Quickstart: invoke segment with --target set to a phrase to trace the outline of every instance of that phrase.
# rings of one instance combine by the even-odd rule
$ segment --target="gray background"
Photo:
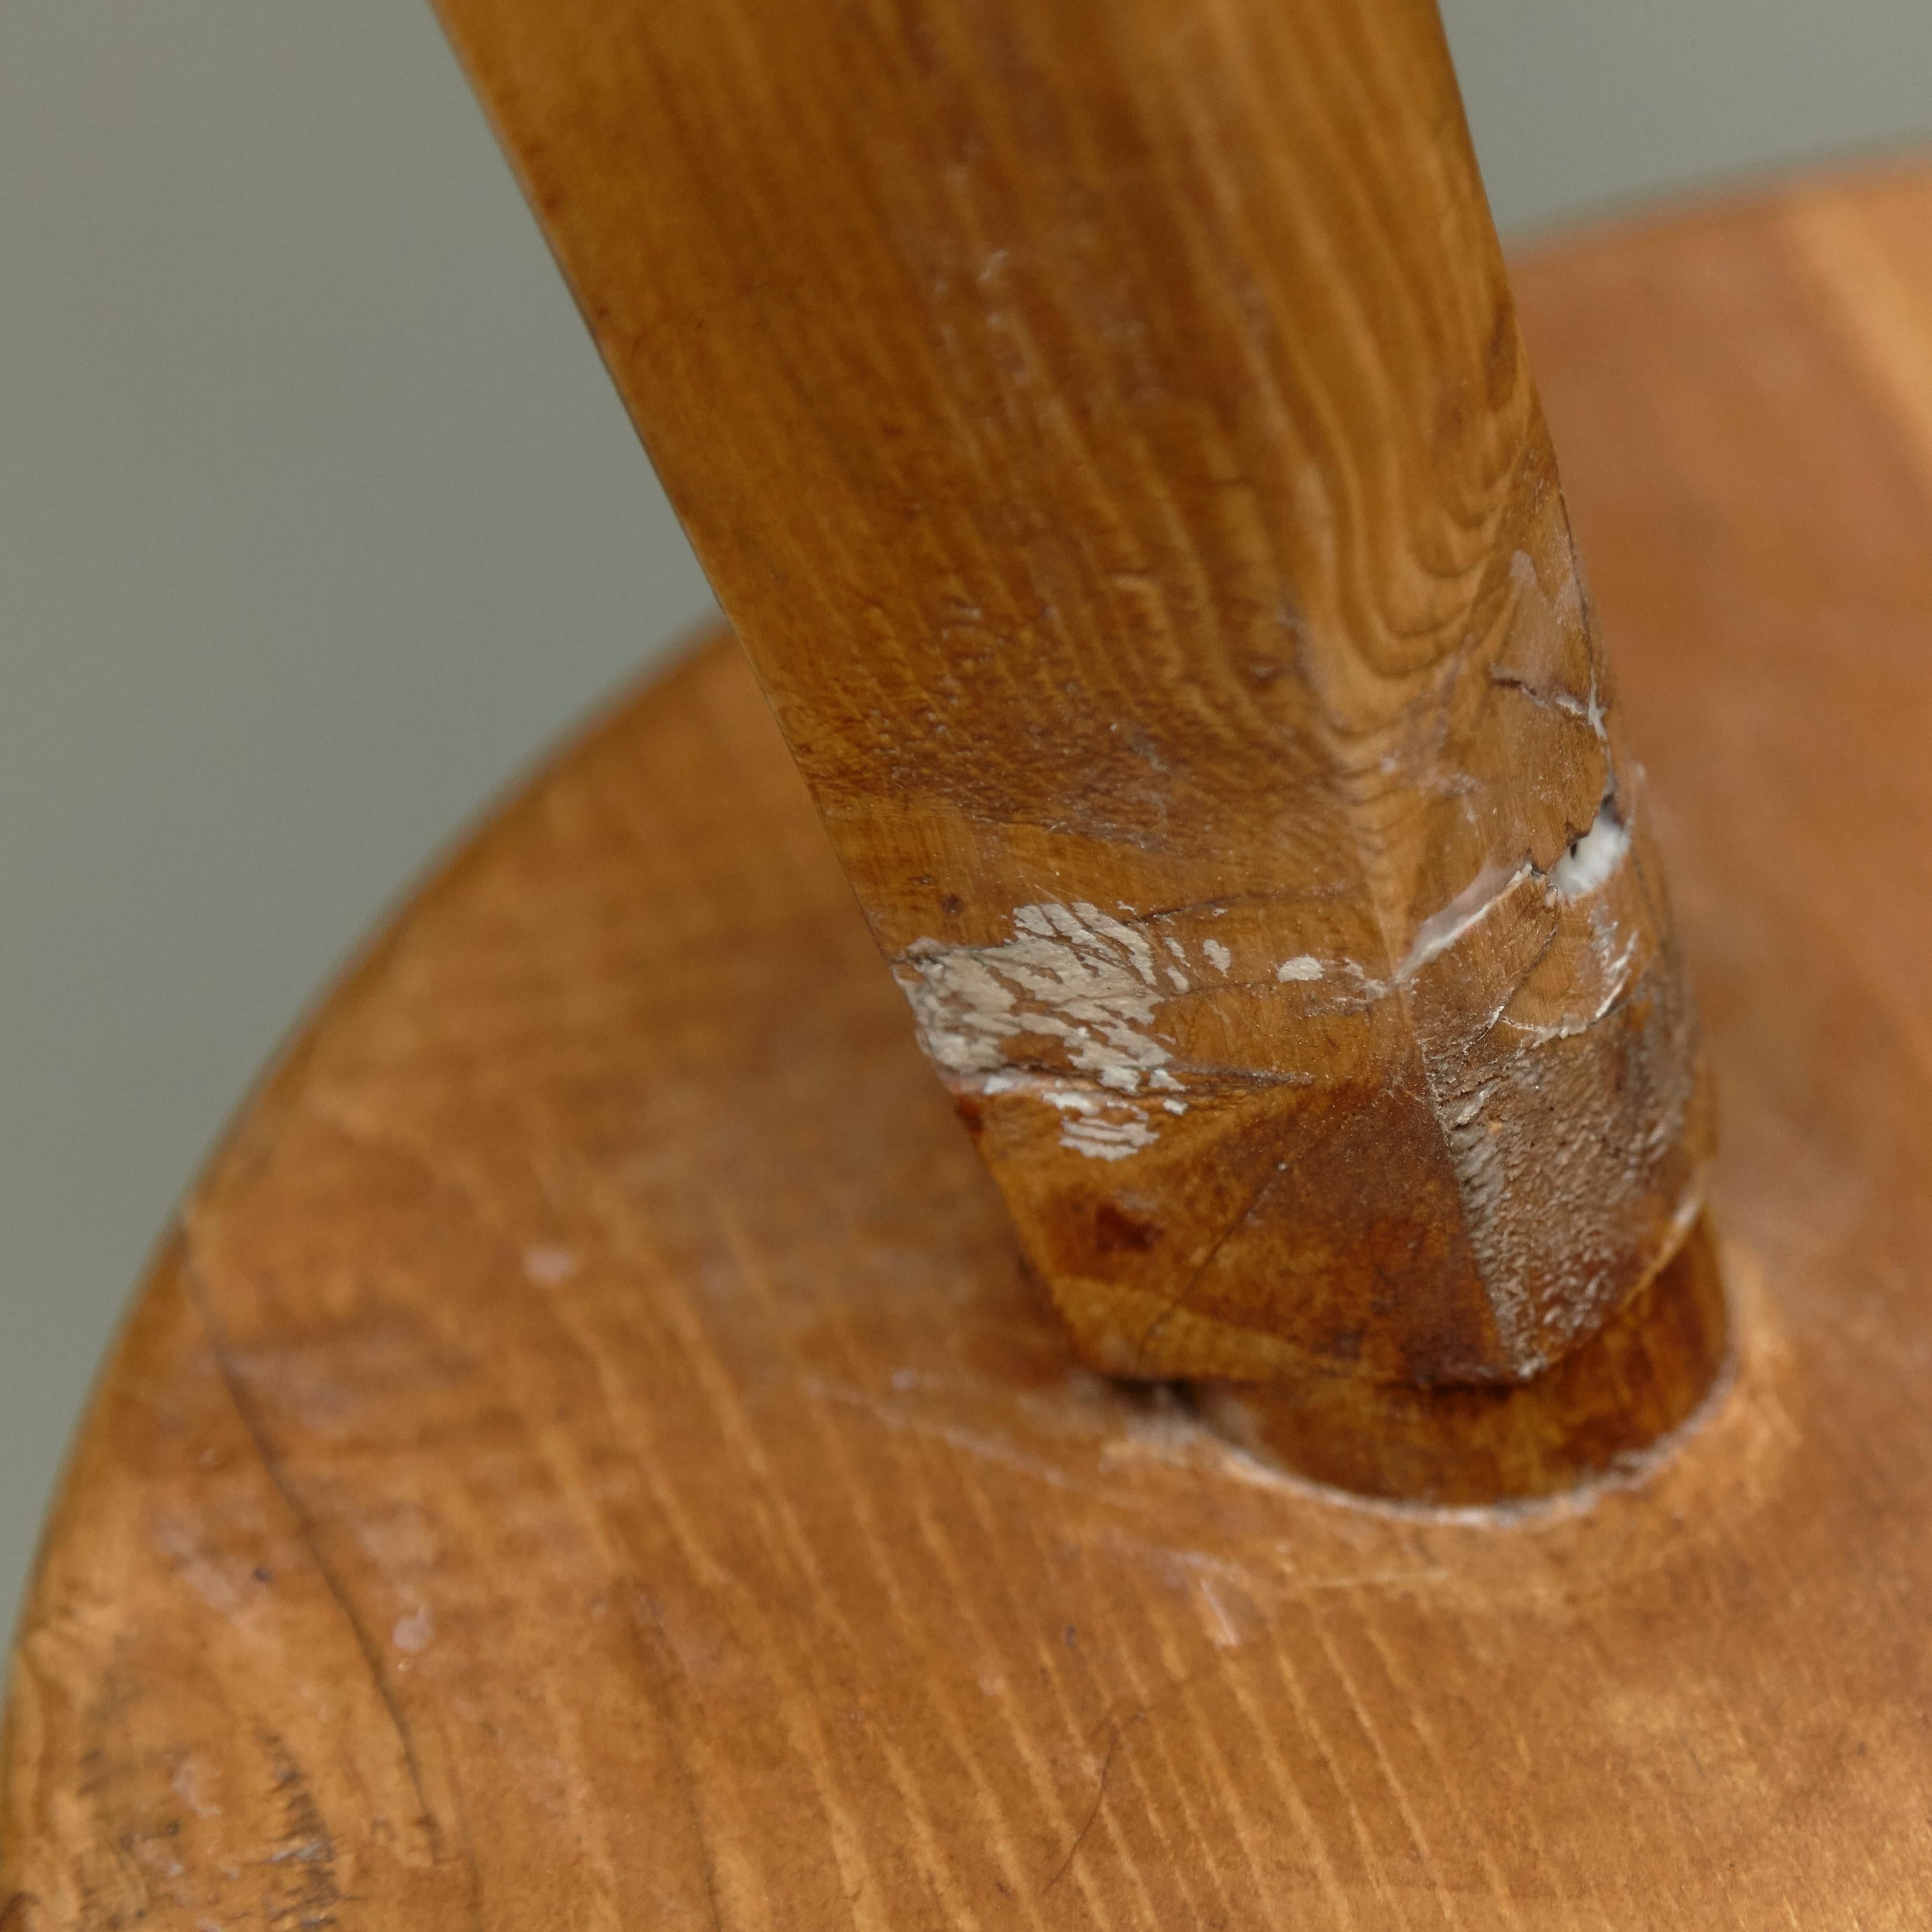
[[[155,1232],[248,1082],[348,946],[519,767],[710,608],[706,590],[423,0],[0,0],[0,1629],[10,1617],[44,1502],[92,1372]],[[1932,4],[1900,0],[1446,0],[1478,149],[1506,232],[1687,184],[1932,134]]]

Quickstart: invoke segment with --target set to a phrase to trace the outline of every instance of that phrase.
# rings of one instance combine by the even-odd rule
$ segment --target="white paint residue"
[[[1396,982],[1405,982],[1424,965],[1464,938],[1526,877],[1543,876],[1527,858],[1507,875],[1492,862],[1459,895],[1418,926],[1408,954],[1396,974]],[[1551,867],[1545,880],[1550,895],[1556,899],[1572,900],[1594,893],[1616,875],[1630,847],[1630,832],[1612,804],[1606,801],[1589,827]],[[1291,976],[1286,964],[1278,972],[1283,980]]]
[[[1573,843],[1550,871],[1549,888],[1559,898],[1575,898],[1594,892],[1609,880],[1619,868],[1631,844],[1628,831],[1607,803],[1599,812],[1589,830]]]
[[[1041,1083],[1037,1095],[1045,1103],[1072,1118],[1064,1124],[1060,1144],[1097,1158],[1118,1160],[1151,1142],[1156,1136],[1133,1108],[1070,1086]]]
[[[1085,1114],[1096,1112],[1102,1103],[1088,1094],[1070,1087],[1039,1084],[1038,1096],[1046,1104],[1061,1111]],[[1025,1084],[1023,1081],[1014,1084]]]
[[[1320,980],[1323,970],[1320,961],[1313,956],[1302,955],[1283,961],[1276,969],[1276,979],[1281,982],[1312,982]]]
[[[1186,964],[1186,956],[1184,946],[1178,938],[1169,936],[1164,938],[1163,944],[1168,954],[1179,965],[1166,968],[1168,980],[1175,992],[1184,994],[1191,990],[1191,980],[1178,967]]]
[[[1172,1057],[1149,1030],[1160,1000],[1153,950],[1145,934],[1083,901],[1070,906],[1046,902],[1022,907],[1014,914],[1015,937],[1000,946],[952,946],[923,938],[907,950],[895,972],[911,1004],[926,1051],[944,1070],[956,1075],[998,1075],[1010,1065],[1005,1044],[1020,1036],[1043,1036],[1063,1042],[1072,1068],[1120,1092],[1132,1092]]]
[[[396,1648],[407,1655],[417,1655],[427,1647],[434,1632],[431,1611],[425,1606],[396,1621],[392,1632],[392,1640]]]
[[[1357,960],[1345,959],[1340,962],[1340,970],[1355,982],[1359,998],[1365,1002],[1379,1000],[1387,997],[1391,990],[1390,982],[1374,978]]]
[[[1486,916],[1532,869],[1526,862],[1505,876],[1492,864],[1487,865],[1462,892],[1418,926],[1409,953],[1396,972],[1397,982],[1406,981],[1424,965],[1460,940]]]
[[[1629,992],[1635,957],[1643,934],[1630,933],[1615,957],[1604,959],[1604,989],[1594,1007],[1552,1024],[1532,1027],[1498,1016],[1528,1046],[1541,1046],[1551,1041],[1579,1036],[1598,1025]],[[1600,958],[1606,955],[1615,930],[1607,926],[1597,937]]]
[[[1060,1144],[1097,1160],[1121,1160],[1154,1142],[1155,1130],[1139,1108],[1122,1100],[1148,1087],[1178,1092],[1180,1084],[1166,1070],[1172,1054],[1151,1030],[1166,986],[1188,990],[1186,977],[1166,964],[1144,932],[1087,902],[1029,904],[1015,911],[1013,938],[998,946],[958,946],[922,938],[907,950],[894,971],[912,1006],[925,1049],[944,1072],[986,1094],[1028,1090],[1064,1114]],[[1040,1052],[1028,1040],[1058,1042],[1068,1066],[1065,1072],[1025,1065]],[[1178,941],[1162,940],[1167,957],[1185,958]]]
[[[1532,558],[1520,549],[1512,556],[1511,578],[1520,598],[1533,602],[1560,630],[1585,625],[1586,621],[1582,608],[1580,584],[1574,574],[1566,574],[1558,597],[1553,605],[1544,594]],[[1538,700],[1585,721],[1596,738],[1607,746],[1608,740],[1600,700],[1595,652],[1586,638],[1591,670],[1591,687],[1587,700],[1580,702],[1568,692],[1551,689],[1532,693]]]
[[[558,1244],[536,1244],[525,1249],[522,1256],[523,1270],[527,1280],[540,1286],[557,1286],[568,1280],[578,1269],[577,1257],[569,1249]]]
[[[963,1454],[1012,1470],[1060,1490],[1118,1502],[1114,1492],[1084,1481],[1042,1457],[1030,1456],[1009,1442],[950,1424],[939,1414],[885,1400],[866,1390],[808,1376],[803,1380],[806,1392],[815,1399],[832,1401],[856,1409],[895,1433],[902,1432],[942,1442]]]
[[[170,1783],[177,1796],[196,1816],[206,1818],[222,1815],[222,1807],[204,1800],[196,1763],[191,1753],[179,1762],[170,1775]]]
[[[1121,1160],[1154,1143],[1156,1137],[1152,1127],[1136,1113],[1121,1109],[1121,1117],[1111,1119],[1098,1114],[1078,1116],[1066,1122],[1060,1137],[1060,1144],[1093,1158],[1113,1160]]]
[[[1229,972],[1232,962],[1232,952],[1227,946],[1216,940],[1210,938],[1204,942],[1203,949],[1210,961],[1224,977]]]
[[[206,1606],[224,1618],[236,1618],[244,1610],[244,1598],[236,1579],[206,1558],[190,1528],[169,1517],[157,1518],[152,1530],[156,1544],[171,1560],[174,1574],[188,1586]]]
[[[1197,1578],[1197,1586],[1201,1598],[1210,1614],[1208,1620],[1210,1639],[1216,1648],[1229,1649],[1238,1647],[1240,1640],[1238,1630],[1216,1591],[1214,1577],[1204,1575]]]

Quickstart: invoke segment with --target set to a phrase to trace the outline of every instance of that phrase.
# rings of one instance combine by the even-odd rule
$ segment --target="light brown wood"
[[[942,0],[822,7],[788,0],[442,0],[442,8],[732,622],[752,653],[861,904],[1083,1358],[1108,1373],[1286,1382],[1288,1408],[1348,1425],[1367,1487],[1403,1486],[1372,1454],[1387,1408],[1419,1386],[1544,1381],[1512,1414],[1525,1439],[1567,1418],[1548,1370],[1624,1308],[1677,1249],[1701,1202],[1711,1113],[1658,863],[1435,11],[1424,0]],[[1680,1420],[1709,1382],[1714,1345],[1676,1365],[1668,1402],[1605,1384],[1625,1449]],[[1473,1493],[1504,1464],[1456,1445],[1462,1397],[1436,1406],[1448,1458],[1396,1459],[1426,1494]],[[1588,1427],[1510,1469],[1540,1488],[1609,1445]]]
[[[1076,1371],[1027,1280],[999,1199],[937,1089],[748,670],[713,648],[567,752],[417,900],[332,998],[236,1125],[145,1287],[78,1443],[20,1630],[0,1757],[0,1924],[6,1931],[665,1928],[1913,1928],[1932,1881],[1932,895],[1924,828],[1932,817],[1932,172],[1792,191],[1542,256],[1517,290],[1650,780],[1726,1109],[1713,1204],[1738,1312],[1736,1378],[1672,1456],[1592,1500],[1474,1517],[1376,1509],[1270,1475],[1170,1400]]]

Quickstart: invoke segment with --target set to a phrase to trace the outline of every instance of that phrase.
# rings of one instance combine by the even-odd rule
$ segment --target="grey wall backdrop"
[[[709,609],[708,594],[423,0],[7,0],[0,8],[0,1631],[10,1619],[39,1517],[93,1369],[155,1232],[244,1086],[344,952],[488,798],[567,726]],[[1684,184],[1932,134],[1932,5],[1900,0],[1446,0],[1478,148],[1506,232]]]

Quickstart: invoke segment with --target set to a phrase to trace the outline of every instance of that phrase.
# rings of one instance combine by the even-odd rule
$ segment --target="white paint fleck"
[[[1203,950],[1210,962],[1221,974],[1226,977],[1230,970],[1232,962],[1232,951],[1225,944],[1210,938],[1204,942]]]
[[[428,1606],[422,1606],[410,1614],[398,1619],[392,1630],[392,1640],[395,1648],[406,1655],[418,1655],[428,1646],[434,1634],[433,1617]]]
[[[171,1518],[159,1517],[153,1523],[153,1534],[157,1544],[170,1559],[174,1574],[190,1587],[206,1606],[224,1618],[237,1617],[244,1609],[242,1592],[237,1586],[238,1574],[232,1576],[206,1557],[190,1526]]]
[[[1285,960],[1276,968],[1276,979],[1281,982],[1315,982],[1322,978],[1323,970],[1320,961],[1312,955],[1301,955]]]
[[[1127,1111],[1123,1118],[1109,1119],[1096,1114],[1078,1116],[1066,1123],[1060,1137],[1060,1144],[1089,1156],[1108,1160],[1122,1160],[1152,1144],[1156,1137],[1153,1128],[1136,1113]]]
[[[1200,1596],[1209,1612],[1208,1621],[1209,1639],[1216,1648],[1228,1649],[1238,1647],[1240,1640],[1238,1632],[1216,1588],[1214,1577],[1202,1574],[1196,1579]]]
[[[574,1275],[578,1266],[578,1257],[568,1247],[552,1244],[537,1244],[525,1248],[521,1258],[523,1270],[526,1280],[535,1285],[548,1287],[560,1286]]]
[[[1177,1116],[1184,1114],[1188,1110],[1188,1103],[1184,1101],[1177,1100],[1171,1098],[1162,1101],[1162,1105],[1166,1112]]]
[[[1559,898],[1576,898],[1594,892],[1616,874],[1630,848],[1630,832],[1607,803],[1598,813],[1590,828],[1570,845],[1550,871],[1550,890]]]
[[[206,1800],[201,1786],[199,1766],[191,1752],[178,1764],[170,1775],[170,1784],[178,1796],[197,1817],[222,1816],[222,1807]]]
[[[1136,1109],[1106,1101],[1093,1089],[1129,1096],[1147,1084],[1174,1089],[1179,1084],[1164,1070],[1172,1054],[1150,1030],[1164,994],[1157,976],[1162,970],[1185,991],[1185,977],[1160,966],[1146,934],[1084,901],[1070,905],[1043,902],[1016,909],[1012,938],[1000,945],[963,947],[922,938],[905,950],[894,972],[913,1009],[923,1047],[943,1072],[988,1093],[1028,1090],[1069,1115],[1061,1144],[1096,1158],[1119,1160],[1152,1142],[1154,1132]],[[1064,1074],[1014,1066],[1011,1043],[1030,1037],[1060,1042],[1070,1070]]]
[[[1040,1089],[1040,1096],[1046,1103],[1061,1111],[1087,1114],[1096,1112],[1100,1103],[1088,1094],[1073,1088],[1047,1086]]]
[[[1387,997],[1391,989],[1390,982],[1376,978],[1358,961],[1349,959],[1341,962],[1341,970],[1355,981],[1362,1000],[1372,1002]]]
[[[1476,926],[1532,869],[1526,862],[1506,875],[1493,863],[1486,864],[1474,880],[1445,905],[1418,926],[1408,954],[1396,974],[1397,982],[1406,982],[1424,965],[1460,940]]]
[[[1084,1496],[1118,1501],[1113,1492],[1087,1482],[1042,1457],[1030,1455],[1008,1441],[953,1424],[931,1410],[886,1401],[864,1389],[808,1375],[803,1382],[806,1392],[816,1400],[832,1401],[859,1411],[890,1431],[935,1440],[967,1456],[1006,1468],[1056,1489]]]
[[[1070,906],[1048,902],[1022,906],[1014,914],[1015,937],[1002,944],[974,948],[921,938],[907,950],[894,970],[912,1006],[926,1050],[943,1070],[956,1075],[995,1074],[1010,1064],[1004,1044],[1019,1035],[1043,1036],[1063,1042],[1072,1067],[1097,1079],[1112,1072],[1120,1090],[1136,1090],[1145,1076],[1168,1063],[1171,1053],[1149,1030],[1160,1000],[1152,946],[1144,934],[1084,901]]]
[[[1064,1124],[1059,1144],[1092,1157],[1112,1160],[1122,1159],[1154,1141],[1154,1131],[1131,1104],[1111,1100],[1076,1086],[1057,1084],[1037,1076],[1028,1084],[1040,1100],[1072,1118]]]
[[[1514,554],[1511,562],[1511,580],[1520,598],[1543,614],[1545,621],[1562,632],[1583,626],[1586,622],[1582,606],[1580,584],[1574,572],[1566,572],[1554,603],[1544,592],[1533,559],[1520,548]],[[1590,650],[1591,686],[1587,700],[1580,702],[1570,693],[1554,688],[1530,693],[1536,700],[1585,722],[1598,741],[1608,748],[1608,739],[1601,704],[1594,651]]]

